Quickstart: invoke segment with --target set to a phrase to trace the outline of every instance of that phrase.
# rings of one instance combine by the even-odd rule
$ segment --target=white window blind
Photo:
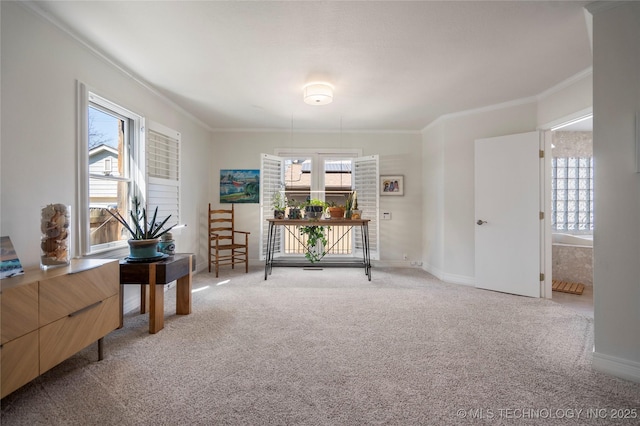
[[[369,234],[369,242],[371,258],[379,260],[379,225],[378,221],[379,199],[379,190],[378,186],[379,176],[379,157],[376,155],[354,158],[353,176],[354,188],[357,192],[358,207],[362,212],[362,218],[371,219],[368,226]],[[362,250],[363,245],[360,232],[356,232],[356,249]]]
[[[180,152],[181,134],[176,131],[156,123],[150,123],[147,136],[146,153],[146,166],[148,179],[147,192],[147,202],[149,214],[153,214],[157,205],[158,209],[158,219],[163,220],[166,216],[172,215],[166,225],[180,224]]]
[[[261,221],[262,249],[260,252],[260,260],[266,259],[266,253],[268,234],[268,224],[266,220],[273,217],[273,194],[284,189],[283,180],[284,180],[283,159],[279,157],[266,154],[261,154]],[[282,251],[282,244],[281,227],[276,227],[274,254],[279,255]]]

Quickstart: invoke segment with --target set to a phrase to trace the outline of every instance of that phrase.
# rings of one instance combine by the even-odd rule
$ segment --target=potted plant
[[[135,259],[151,259],[159,257],[157,249],[159,238],[171,230],[176,225],[172,225],[167,228],[164,227],[171,215],[167,216],[162,222],[157,221],[158,206],[156,208],[151,221],[148,221],[147,213],[145,208],[140,209],[140,203],[138,199],[134,197],[134,210],[130,211],[131,222],[129,222],[116,210],[114,211],[106,210],[128,230],[131,236],[128,242],[130,250],[130,258]]]
[[[345,209],[343,206],[336,205],[335,202],[331,202],[327,208],[327,212],[329,213],[331,219],[339,219],[344,217]]]
[[[355,190],[353,193],[353,202],[351,215],[351,219],[361,219],[362,212],[358,207],[358,203],[357,194]]]
[[[272,202],[272,206],[274,210],[274,219],[284,219],[285,215],[285,212],[287,204],[287,200],[286,196],[283,192],[279,191],[275,191],[273,195]]]
[[[325,210],[327,205],[324,201],[317,199],[309,199],[305,204],[305,217],[311,219],[320,219]]]
[[[345,205],[345,218],[349,219],[353,218],[353,214],[354,206],[357,210],[357,195],[356,191],[352,191],[347,197],[347,199]]]
[[[300,203],[298,202],[293,198],[291,198],[288,202],[289,207],[288,218],[291,219],[301,219],[302,217],[300,207]]]
[[[319,261],[326,255],[325,247],[328,241],[325,232],[325,226],[314,225],[312,226],[304,226],[300,227],[301,234],[306,235],[307,239],[305,257],[312,263]],[[327,225],[327,230],[330,230]]]

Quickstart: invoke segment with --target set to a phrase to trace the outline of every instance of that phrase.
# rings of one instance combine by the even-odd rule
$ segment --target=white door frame
[[[551,216],[552,212],[551,205],[551,181],[552,137],[551,133],[552,129],[565,124],[593,114],[593,107],[589,107],[563,117],[541,125],[537,128],[544,134],[543,141],[544,145],[541,149],[545,151],[545,156],[541,172],[541,204],[544,208],[545,216],[545,220],[541,221],[543,240],[541,243],[541,249],[545,250],[543,256],[541,256],[541,270],[544,271],[545,279],[541,286],[541,298],[552,299],[552,243]]]

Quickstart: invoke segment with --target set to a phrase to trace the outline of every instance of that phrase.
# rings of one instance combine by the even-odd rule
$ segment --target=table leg
[[[163,329],[164,325],[164,285],[156,285],[156,265],[152,263],[149,267],[149,333],[154,334]]]
[[[144,314],[147,313],[147,308],[149,305],[149,292],[147,292],[147,288],[145,284],[141,284],[140,287],[140,314]]]
[[[124,290],[122,284],[120,285],[119,298],[119,327],[117,328],[122,328],[123,326],[123,314],[124,294],[123,296]]]
[[[361,229],[363,240],[363,253],[365,268],[365,274],[368,276],[368,280],[371,281],[371,264],[370,253],[369,240],[368,225],[366,222],[362,225]]]
[[[273,232],[275,227],[272,222],[269,222],[268,234],[267,245],[267,250],[265,262],[265,280],[267,280],[267,276],[271,271],[271,258],[273,254],[272,251],[273,250],[272,245],[272,240],[274,239]]]
[[[98,344],[98,360],[100,361],[104,359],[104,338],[100,338],[97,342]]]
[[[177,279],[176,294],[176,314],[181,315],[187,315],[191,313],[192,303],[192,297],[191,299],[192,291],[192,260],[189,256],[189,273],[181,278]]]

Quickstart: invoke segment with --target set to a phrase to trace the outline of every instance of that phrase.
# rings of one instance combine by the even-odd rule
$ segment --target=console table
[[[273,266],[294,266],[292,262],[281,262],[274,258],[276,239],[276,230],[278,226],[290,233],[297,236],[291,229],[304,226],[342,226],[347,228],[343,234],[344,237],[352,228],[359,227],[362,236],[363,248],[363,253],[362,260],[354,257],[353,261],[336,263],[315,263],[312,265],[325,266],[348,266],[363,267],[369,281],[371,280],[371,259],[370,254],[368,226],[370,219],[352,219],[340,218],[338,219],[319,219],[314,220],[306,219],[267,219],[269,225],[268,229],[267,248],[265,263],[265,281],[271,273]],[[309,266],[309,262],[305,260],[304,262],[295,263],[295,266]]]
[[[195,256],[191,254],[175,254],[161,260],[153,262],[129,262],[120,259],[120,285],[141,284],[141,303],[140,314],[147,313],[147,284],[149,288],[149,333],[154,334],[164,328],[164,286],[174,281],[177,281],[176,292],[176,315],[187,315],[191,313],[191,303],[192,273],[195,268]],[[123,291],[120,291],[120,329],[123,325]]]
[[[2,280],[0,296],[1,320],[0,362],[1,366],[0,394],[2,398],[47,371],[94,342],[98,341],[98,359],[103,360],[103,337],[118,327],[118,301],[120,288],[118,284],[118,263],[114,260],[82,259],[72,259],[69,265],[43,271],[37,268],[27,269],[24,274]]]

